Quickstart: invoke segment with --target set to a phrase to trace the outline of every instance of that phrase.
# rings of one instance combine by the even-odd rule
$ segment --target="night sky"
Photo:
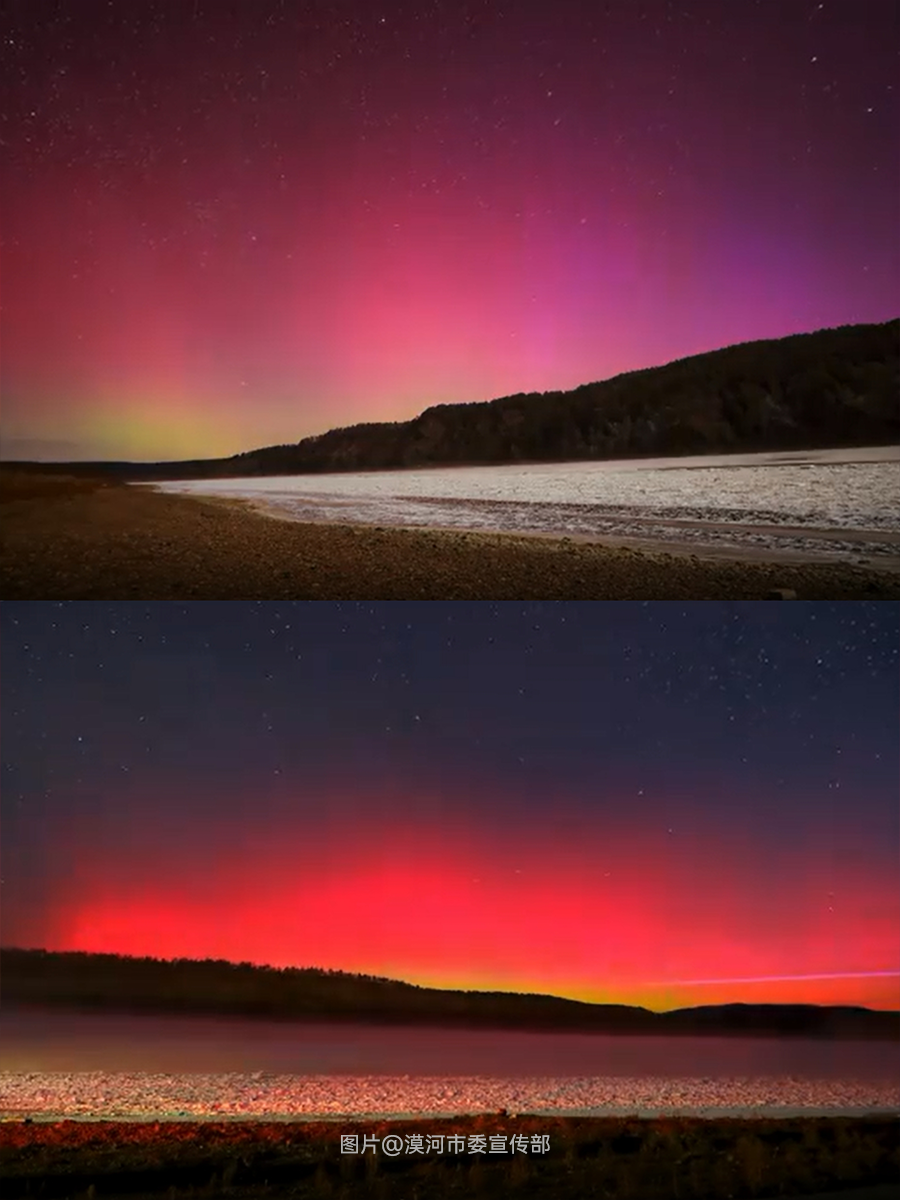
[[[24,458],[180,458],[230,454],[368,420],[403,420],[434,404],[566,388],[742,341],[895,317],[900,307],[898,6],[895,0],[287,0],[8,0],[0,47],[0,161],[6,182],[2,222],[3,456]]]
[[[900,819],[898,765],[900,611],[895,603],[22,603],[2,605],[2,896],[4,944],[343,969],[437,986],[542,992],[661,1008],[730,1001],[845,1003],[900,1008]]]

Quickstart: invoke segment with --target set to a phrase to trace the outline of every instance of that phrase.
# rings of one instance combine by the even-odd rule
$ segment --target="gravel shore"
[[[375,1076],[307,1076],[249,1073],[173,1075],[144,1073],[0,1073],[0,1116],[52,1119],[76,1118],[135,1119],[311,1119],[360,1117],[402,1119],[498,1112],[584,1116],[639,1116],[686,1115],[712,1117],[735,1115],[788,1116],[900,1113],[900,1086],[894,1083],[776,1078],[534,1078]]]
[[[624,546],[519,535],[453,532],[294,522],[274,519],[239,501],[164,494],[136,487],[110,486],[94,490],[54,488],[41,495],[5,495],[0,518],[0,599],[317,599],[321,600],[406,599],[597,599],[766,599],[774,589],[791,589],[798,599],[900,599],[900,574],[834,564],[798,564],[640,551]]]
[[[186,1076],[0,1075],[0,1168],[9,1200],[103,1196],[156,1200],[227,1195],[236,1200],[280,1200],[283,1196],[439,1200],[470,1195],[565,1200],[601,1195],[612,1200],[654,1200],[787,1197],[852,1200],[886,1200],[896,1192],[898,1097],[848,1083],[823,1091],[795,1080],[416,1079],[409,1077],[343,1079],[272,1075]],[[779,1099],[774,1108],[685,1108],[684,1100]],[[575,1099],[594,1101],[593,1107],[567,1116],[562,1104]],[[472,1111],[504,1100],[521,1100],[525,1108]],[[826,1100],[822,1115],[784,1102]],[[835,1104],[864,1100],[866,1110],[843,1114]],[[10,1110],[8,1100],[31,1098],[37,1108]],[[529,1100],[549,1104],[549,1108],[529,1114]],[[64,1101],[66,1111],[51,1113],[46,1105]],[[140,1112],[118,1114],[125,1099]],[[879,1113],[875,1101],[888,1099],[892,1107]],[[377,1104],[388,1106],[381,1112],[357,1112]],[[394,1111],[394,1103],[408,1104],[412,1112]],[[421,1108],[431,1100],[440,1107],[432,1113]],[[97,1115],[77,1112],[79,1100]],[[629,1101],[619,1116],[614,1099]],[[330,1110],[351,1104],[346,1115]],[[329,1105],[322,1115],[307,1110]]]

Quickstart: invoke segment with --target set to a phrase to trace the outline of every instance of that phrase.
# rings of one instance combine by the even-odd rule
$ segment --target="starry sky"
[[[738,342],[896,317],[900,299],[898,54],[900,10],[893,0],[353,0],[8,0],[0,47],[0,162],[8,179],[2,222],[2,456],[15,458],[152,460],[227,455],[365,421],[406,420],[433,404],[478,401],[514,393],[563,389]]]
[[[540,992],[655,1008],[738,1001],[844,1003],[900,1008],[900,893],[898,765],[900,611],[895,603],[196,603],[6,602],[2,607],[2,896],[4,944],[359,971],[433,986]]]

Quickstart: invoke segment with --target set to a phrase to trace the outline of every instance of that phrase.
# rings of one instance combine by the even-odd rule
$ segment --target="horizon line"
[[[234,966],[248,965],[255,968],[279,970],[315,971],[348,975],[411,986],[421,990],[484,993],[484,988],[439,987],[414,983],[409,980],[337,968],[326,968],[314,966],[299,966],[277,967],[270,963],[255,963],[248,960],[184,958],[157,958],[150,954],[129,954],[116,951],[66,950],[49,950],[44,947],[0,946],[0,951],[13,950],[51,954],[68,954],[107,955],[127,959],[150,959],[161,963],[190,962],[221,962]],[[900,970],[880,970],[864,972],[837,972],[802,975],[762,976],[724,979],[647,981],[643,987],[700,986],[720,984],[800,981],[820,979],[887,978],[900,977]],[[615,1001],[586,1000],[554,993],[508,991],[501,989],[499,995],[532,995],[572,1001],[582,1004],[602,1006],[614,1004],[618,1007],[644,1008],[642,1004],[625,1004]],[[724,1001],[712,1007],[721,1007],[734,1003],[784,1004],[790,1006],[797,1003],[805,1003],[813,1007],[847,1007],[846,1004],[824,1004],[813,1002],[770,1002]],[[877,1011],[900,1012],[900,1009],[872,1010]],[[865,1003],[849,1006],[866,1008]],[[494,988],[489,994],[497,994]]]
[[[273,449],[295,448],[306,441],[322,438],[328,434],[370,425],[402,425],[414,422],[433,409],[470,405],[486,405],[523,396],[528,398],[559,394],[568,395],[583,388],[612,383],[626,376],[664,369],[681,363],[738,348],[772,342],[781,342],[797,337],[807,337],[846,329],[889,325],[900,319],[898,314],[879,321],[847,322],[799,332],[753,338],[687,354],[658,363],[626,369],[609,376],[594,379],[571,387],[553,388],[542,391],[507,393],[481,400],[439,401],[428,405],[412,416],[398,419],[382,419],[358,421],[351,425],[332,426],[319,433],[305,435],[295,442],[274,443],[211,458],[133,460],[129,459],[76,459],[66,460],[0,459],[0,465],[14,465],[19,462],[47,465],[78,465],[82,463],[144,466],[151,465],[176,465],[195,462],[224,462]],[[12,437],[8,441],[34,441],[42,439],[31,437]]]

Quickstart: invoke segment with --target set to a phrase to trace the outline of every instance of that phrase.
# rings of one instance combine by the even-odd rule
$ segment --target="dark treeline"
[[[453,465],[586,460],[895,444],[900,438],[900,318],[885,323],[847,326],[783,338],[741,344],[563,391],[512,395],[486,402],[437,405],[408,421],[360,424],[331,430],[293,444],[262,448],[226,458],[172,463],[65,463],[66,473],[107,474],[135,480],[272,475]],[[45,472],[50,464],[16,464]]]
[[[590,1004],[551,996],[509,993],[438,990],[383,978],[317,969],[283,969],[217,960],[165,960],[98,954],[8,948],[0,949],[0,994],[3,1004],[149,1013],[188,1013],[264,1017],[272,1019],[339,1019],[406,1024],[459,1025],[490,1028],[566,1030],[643,1034],[786,1035],[811,1037],[897,1040],[900,1036],[900,1013],[808,1005],[723,1005],[655,1013],[640,1007]]]

